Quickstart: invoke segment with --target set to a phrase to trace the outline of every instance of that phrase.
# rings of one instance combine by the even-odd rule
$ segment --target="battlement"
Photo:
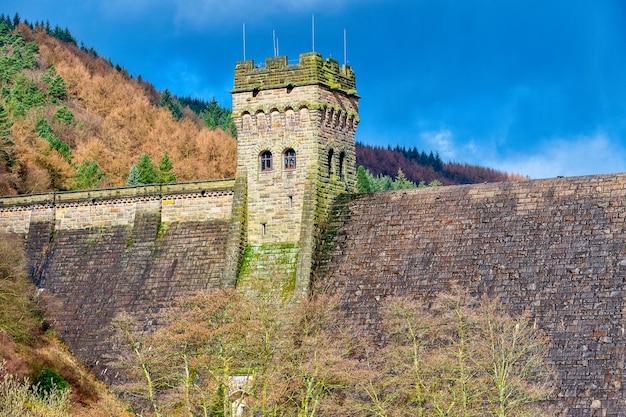
[[[348,95],[356,96],[356,80],[354,72],[350,66],[344,65],[340,66],[338,62],[331,58],[323,59],[321,54],[313,52],[300,54],[299,63],[290,65],[287,56],[281,56],[267,58],[265,67],[255,67],[253,60],[247,60],[239,61],[235,68],[234,87],[231,93],[251,92],[271,89],[295,87],[310,85],[320,85],[332,90],[340,91]]]

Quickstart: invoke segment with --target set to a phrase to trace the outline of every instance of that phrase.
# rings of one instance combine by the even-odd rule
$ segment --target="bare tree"
[[[383,314],[383,331],[385,346],[380,353],[374,352],[371,356],[371,368],[375,375],[360,385],[368,397],[362,406],[373,416],[450,416],[469,417],[478,416],[519,417],[545,415],[548,409],[545,401],[552,392],[553,370],[546,362],[547,341],[529,322],[526,316],[514,317],[507,314],[496,301],[485,298],[478,300],[465,293],[459,292],[453,295],[440,295],[430,308],[425,308],[414,300],[405,298],[387,299]]]
[[[255,298],[234,291],[217,291],[182,300],[162,313],[163,327],[149,335],[132,332],[133,326],[122,318],[117,323],[127,347],[125,360],[135,379],[132,391],[148,401],[154,415],[183,416],[352,416],[529,417],[547,413],[543,401],[551,394],[552,370],[545,362],[546,342],[524,316],[515,318],[505,313],[496,301],[485,299],[477,300],[462,292],[437,297],[429,309],[412,299],[391,298],[386,301],[381,325],[383,346],[370,343],[351,326],[334,299],[324,295],[295,297],[286,301],[256,293]]]

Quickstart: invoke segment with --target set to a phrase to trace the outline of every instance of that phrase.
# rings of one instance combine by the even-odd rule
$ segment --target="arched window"
[[[345,152],[342,151],[339,156],[339,167],[338,171],[340,180],[342,180],[343,182],[345,175],[344,170],[344,166]]]
[[[296,167],[296,152],[292,149],[286,149],[284,152],[284,169],[288,170],[295,169]]]
[[[260,157],[260,161],[261,171],[271,171],[272,169],[272,155],[270,151],[265,151],[261,153]]]
[[[333,156],[334,152],[333,149],[330,149],[328,153],[328,177],[330,177],[332,176],[332,172]]]

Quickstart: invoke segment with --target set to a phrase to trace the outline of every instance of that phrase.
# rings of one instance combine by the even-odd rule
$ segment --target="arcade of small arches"
[[[308,119],[310,110],[321,110],[322,121],[327,125],[341,126],[345,129],[355,129],[359,122],[359,120],[357,116],[346,110],[327,106],[319,108],[314,106],[304,104],[297,107],[289,105],[281,109],[274,107],[270,109],[262,108],[258,108],[253,111],[247,110],[242,111],[240,116],[242,120],[242,129],[245,130],[254,125],[261,128],[268,127],[272,125],[283,124],[287,127],[293,126],[299,121]],[[294,108],[298,109],[297,114]]]

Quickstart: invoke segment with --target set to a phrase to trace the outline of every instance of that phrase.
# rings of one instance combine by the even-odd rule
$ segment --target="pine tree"
[[[169,109],[173,117],[177,120],[181,120],[183,116],[182,109],[180,105],[170,93],[169,89],[165,89],[161,97],[159,104],[160,107],[165,107]]]
[[[126,186],[136,186],[140,185],[139,178],[139,172],[137,168],[136,164],[133,164],[129,172],[129,175],[126,184]]]
[[[72,112],[64,105],[57,107],[53,116],[53,120],[59,121],[59,122],[67,125],[71,124],[74,120],[74,116]]]
[[[76,190],[81,189],[91,189],[99,187],[105,179],[103,172],[99,168],[97,162],[92,160],[93,161],[85,161],[80,165],[71,181],[71,188]]]
[[[235,128],[230,109],[220,106],[216,99],[214,97],[206,106],[200,115],[204,121],[206,126],[213,130],[220,128],[227,133],[231,134],[231,136],[236,137],[236,128]]]
[[[0,102],[0,154],[6,167],[11,166],[14,162],[14,152],[13,147],[15,144],[12,139],[12,134],[11,127],[13,123],[9,118],[7,112],[4,108]]]
[[[9,42],[10,38],[11,29],[9,24],[5,21],[0,21],[0,45],[4,45],[4,44]]]
[[[438,172],[441,172],[443,169],[443,163],[440,156],[438,152],[437,152],[434,157],[433,164],[433,169]]]
[[[357,168],[357,173],[356,186],[357,192],[364,193],[373,192],[373,185],[370,179],[370,176],[367,170],[361,165]]]
[[[51,126],[48,121],[42,118],[37,122],[36,127],[39,136],[45,139],[49,142],[51,148],[59,153],[67,162],[71,162],[72,157],[71,150],[68,144],[64,142],[60,139],[55,136]]]
[[[141,155],[141,156],[136,166],[139,176],[138,182],[141,184],[153,184],[158,182],[158,174],[155,167],[153,162],[149,154],[145,153]]]
[[[396,178],[394,182],[394,187],[392,187],[396,190],[409,189],[416,188],[416,185],[412,182],[407,179],[401,169],[398,169],[398,172]]]
[[[170,183],[176,181],[176,175],[172,172],[173,166],[171,161],[169,157],[166,152],[159,161],[159,165],[158,182],[161,183]]]
[[[376,178],[375,180],[376,184],[376,189],[377,191],[381,191],[392,190],[393,188],[393,181],[391,177],[387,175],[385,175],[379,174]]]
[[[52,65],[48,71],[41,76],[41,81],[47,86],[48,90],[48,95],[52,103],[56,103],[58,101],[66,99],[67,95],[66,84],[63,78],[58,74]]]

